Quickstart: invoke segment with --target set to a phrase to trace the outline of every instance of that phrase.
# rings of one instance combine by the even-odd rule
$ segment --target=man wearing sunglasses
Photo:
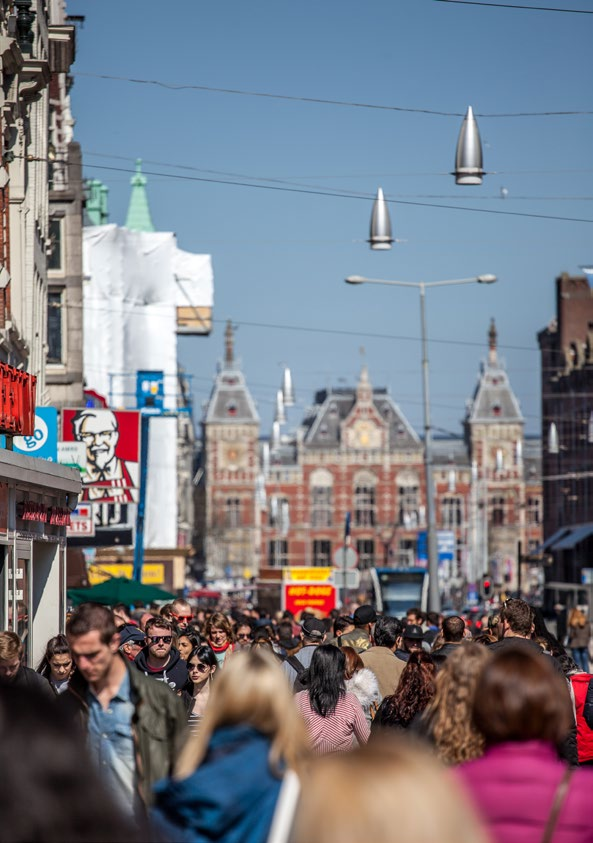
[[[193,617],[192,608],[188,602],[178,597],[171,605],[171,616],[177,628],[180,632],[184,630],[191,624]]]
[[[146,639],[146,646],[137,656],[134,663],[145,675],[166,683],[175,691],[181,691],[187,682],[188,676],[186,662],[182,660],[179,651],[173,646],[174,634],[173,623],[163,618],[153,618],[147,622],[145,629]]]

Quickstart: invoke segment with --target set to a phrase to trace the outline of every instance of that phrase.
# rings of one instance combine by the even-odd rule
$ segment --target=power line
[[[155,176],[170,179],[218,184],[264,190],[330,197],[337,198],[373,200],[374,196],[370,194],[360,194],[284,186],[268,184],[255,184],[229,179],[220,179],[209,177],[162,173],[151,171],[143,171],[145,175]],[[593,219],[568,217],[515,211],[506,211],[482,208],[473,208],[465,206],[455,206],[439,203],[418,202],[409,200],[395,200],[387,198],[386,201],[393,204],[471,212],[506,216],[510,216],[557,221],[577,222],[592,224]],[[134,169],[95,164],[86,164],[86,168],[120,172],[135,173]]]
[[[71,75],[76,76],[115,81],[122,81],[135,84],[150,85],[176,91],[191,90],[291,101],[370,109],[458,118],[466,116],[464,112],[451,112],[428,109],[365,103],[353,101],[338,100],[254,91],[181,83],[167,83],[160,80],[142,79],[85,72],[78,72]],[[521,112],[485,113],[474,112],[476,117],[485,118],[545,117],[552,116],[564,116],[593,115],[593,110],[567,110],[565,111]]]
[[[482,2],[482,0],[435,0],[435,2],[443,2],[450,3],[498,8],[519,9],[523,10],[551,12],[580,14],[593,14],[593,11],[545,7],[527,6],[514,4],[498,3]]]

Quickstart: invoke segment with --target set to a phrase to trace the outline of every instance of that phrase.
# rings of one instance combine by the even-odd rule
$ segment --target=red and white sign
[[[95,535],[95,529],[93,512],[93,508],[91,504],[80,504],[71,515],[70,524],[67,530],[67,536],[89,536],[91,537]]]
[[[336,606],[336,591],[333,581],[333,568],[292,568],[288,567],[284,571],[284,581],[282,587],[282,594],[283,608],[290,611],[298,618],[303,611],[309,610],[321,616],[327,616]]]

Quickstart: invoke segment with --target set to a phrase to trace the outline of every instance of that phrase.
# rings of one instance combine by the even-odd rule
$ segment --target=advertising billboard
[[[62,437],[64,442],[83,442],[86,449],[86,469],[81,473],[82,485],[81,501],[97,503],[135,503],[138,499],[140,447],[140,414],[136,411],[114,411],[102,408],[87,407],[82,409],[64,409],[62,415]]]

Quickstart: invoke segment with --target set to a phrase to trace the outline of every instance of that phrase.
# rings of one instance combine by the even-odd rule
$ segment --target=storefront
[[[81,486],[79,472],[45,460],[28,457],[11,451],[0,449],[0,629],[16,631],[24,642],[26,663],[34,667],[41,658],[49,638],[64,630],[66,603],[66,530],[71,512],[76,506]]]

